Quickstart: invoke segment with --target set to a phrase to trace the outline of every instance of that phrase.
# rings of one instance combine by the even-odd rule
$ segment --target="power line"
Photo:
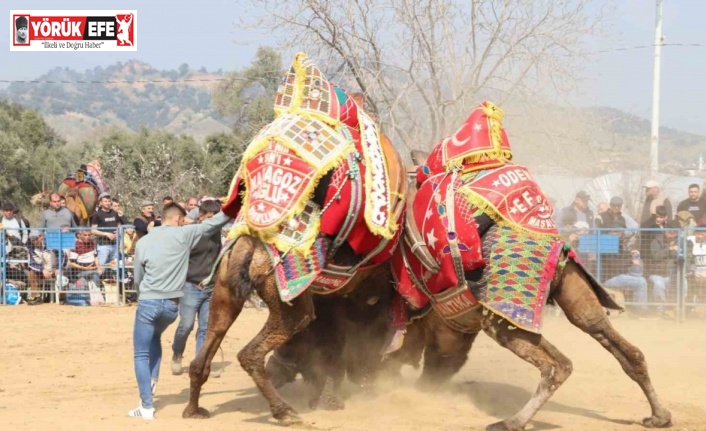
[[[176,83],[199,82],[213,82],[222,81],[227,79],[241,81],[251,80],[247,78],[223,78],[185,79],[176,80],[172,79],[149,79],[127,80],[0,80],[0,83],[28,83],[51,84],[125,84],[148,83]]]
[[[650,48],[654,48],[657,44],[649,44],[645,45],[640,45],[601,50],[593,51],[589,52],[589,54],[605,53],[625,51],[633,50]],[[706,47],[706,44],[700,43],[663,43],[659,45],[663,47],[669,46],[690,47]]]

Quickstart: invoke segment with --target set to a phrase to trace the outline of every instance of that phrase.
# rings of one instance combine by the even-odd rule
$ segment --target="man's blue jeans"
[[[200,351],[205,340],[208,322],[210,305],[212,294],[212,287],[201,290],[194,284],[189,282],[185,282],[183,289],[184,296],[181,298],[179,311],[180,319],[174,338],[172,349],[175,355],[183,355],[188,337],[193,329],[197,313],[198,315],[198,327],[196,335],[196,354]]]
[[[647,292],[647,282],[645,278],[641,276],[622,274],[607,280],[603,285],[608,288],[627,291],[633,293],[633,299],[636,303],[640,304],[639,309],[646,312],[648,308],[646,305],[648,297]]]
[[[668,286],[670,282],[670,277],[666,277],[658,275],[650,275],[649,280],[653,286],[653,296],[656,301],[661,302],[666,302],[666,293]]]
[[[140,300],[137,307],[133,335],[134,357],[134,367],[143,408],[153,408],[152,389],[152,381],[158,381],[162,355],[161,336],[168,326],[177,319],[179,306],[172,300],[158,300]]]
[[[105,266],[113,260],[117,260],[117,244],[105,244],[103,245],[97,245],[97,255],[99,262],[100,266]]]

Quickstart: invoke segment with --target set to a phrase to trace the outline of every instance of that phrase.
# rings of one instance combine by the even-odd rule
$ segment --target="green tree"
[[[69,170],[72,162],[63,139],[45,123],[43,118],[38,112],[0,101],[0,171],[0,201],[11,201],[21,207],[25,206],[31,196],[46,189],[55,189]]]
[[[204,145],[207,153],[209,169],[209,175],[212,185],[212,193],[217,196],[223,196],[228,194],[230,183],[238,168],[242,157],[242,154],[247,144],[243,139],[232,133],[217,133],[206,137]]]
[[[224,117],[235,116],[236,120],[234,127],[236,134],[246,137],[251,136],[265,124],[271,121],[274,117],[272,105],[279,82],[284,73],[280,54],[271,47],[260,47],[257,51],[255,60],[244,70],[240,72],[229,72],[213,92],[213,107]]]
[[[140,201],[146,199],[158,201],[165,195],[173,196],[178,199],[193,195],[207,194],[212,187],[207,168],[208,157],[202,147],[189,136],[178,136],[162,131],[157,131],[144,128],[137,134],[116,132],[103,139],[101,156],[104,178],[113,193],[125,201],[127,207],[136,210]]]

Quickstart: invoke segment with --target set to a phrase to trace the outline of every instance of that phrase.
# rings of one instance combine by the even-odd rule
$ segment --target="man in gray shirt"
[[[73,227],[77,226],[72,212],[68,209],[61,206],[61,196],[57,193],[51,193],[50,195],[49,208],[42,212],[41,220],[39,226],[41,228],[60,228]]]
[[[153,394],[158,380],[162,353],[161,344],[161,334],[177,319],[179,298],[183,296],[183,286],[186,280],[190,251],[203,238],[219,231],[223,225],[229,222],[230,218],[221,212],[203,223],[180,227],[184,222],[185,211],[178,204],[170,203],[164,207],[161,226],[153,228],[150,233],[139,241],[136,247],[134,267],[134,281],[138,291],[138,303],[133,333],[134,359],[135,372],[142,404],[137,408],[128,412],[128,416],[154,420]]]

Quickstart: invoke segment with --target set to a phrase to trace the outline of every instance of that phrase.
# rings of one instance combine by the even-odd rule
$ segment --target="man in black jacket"
[[[592,211],[588,206],[588,204],[591,199],[590,195],[585,191],[582,190],[577,193],[573,202],[570,206],[566,207],[561,210],[561,217],[572,217],[567,215],[568,213],[575,215],[576,222],[583,222],[587,223],[589,228],[594,228],[594,216]]]
[[[626,221],[621,211],[622,209],[623,202],[622,198],[616,196],[611,198],[608,209],[605,211],[600,213],[595,219],[595,228],[614,228],[625,229],[627,228]]]
[[[198,315],[198,327],[196,335],[196,354],[200,351],[205,340],[209,314],[209,310],[213,289],[213,285],[203,286],[203,281],[208,277],[221,249],[221,234],[220,230],[208,237],[203,237],[190,252],[186,281],[183,288],[184,295],[181,299],[179,309],[180,320],[174,338],[172,347],[173,353],[171,368],[174,375],[180,375],[183,371],[181,363],[187,340],[194,326],[195,321]],[[199,207],[199,214],[197,224],[212,217],[220,211],[220,203],[215,200],[205,200]]]

